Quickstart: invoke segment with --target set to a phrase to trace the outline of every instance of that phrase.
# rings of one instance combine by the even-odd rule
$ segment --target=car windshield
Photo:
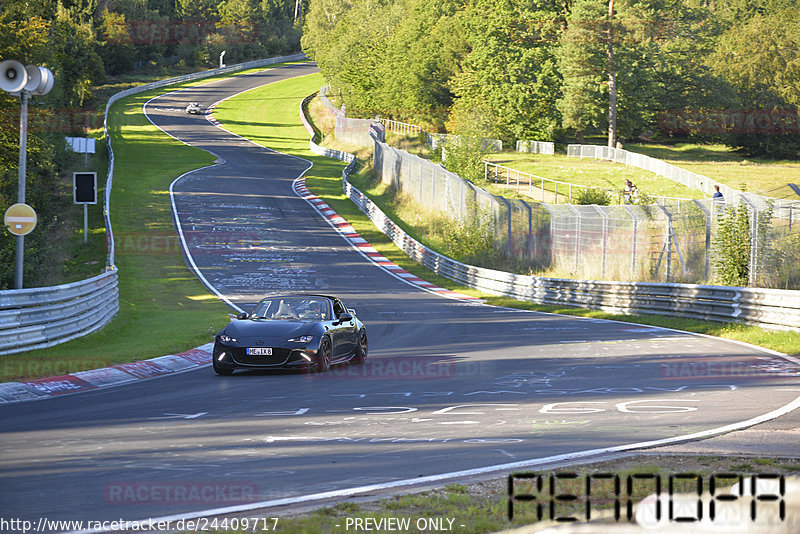
[[[260,302],[250,314],[250,318],[259,319],[284,320],[328,320],[330,316],[329,303],[326,299],[311,297],[279,297],[281,298],[266,299]]]

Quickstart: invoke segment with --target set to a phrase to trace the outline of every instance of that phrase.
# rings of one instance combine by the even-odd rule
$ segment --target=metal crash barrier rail
[[[0,291],[0,354],[7,354],[52,346],[93,332],[103,327],[118,312],[118,276],[115,270],[88,279],[70,284],[48,287]]]

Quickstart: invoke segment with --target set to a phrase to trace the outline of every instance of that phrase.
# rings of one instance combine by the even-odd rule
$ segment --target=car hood
[[[254,320],[246,319],[232,322],[222,331],[227,335],[240,340],[251,337],[268,337],[288,339],[304,335],[311,330],[311,323],[306,321],[290,320]]]

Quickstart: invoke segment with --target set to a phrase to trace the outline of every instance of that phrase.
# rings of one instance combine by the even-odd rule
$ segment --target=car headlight
[[[238,340],[227,335],[223,334],[219,338],[221,342],[226,343],[236,343],[237,341]]]
[[[300,336],[296,338],[290,339],[287,341],[292,342],[307,343],[313,340],[315,336],[307,335],[303,335],[305,336]]]

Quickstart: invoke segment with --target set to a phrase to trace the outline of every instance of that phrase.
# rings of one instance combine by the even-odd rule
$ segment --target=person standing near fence
[[[633,203],[634,198],[637,192],[637,188],[630,180],[626,179],[625,182],[624,191],[623,189],[624,201],[626,203]]]
[[[713,193],[712,198],[713,201],[719,203],[724,203],[724,197],[722,193],[721,194],[719,185],[715,184],[714,187],[715,192]]]

